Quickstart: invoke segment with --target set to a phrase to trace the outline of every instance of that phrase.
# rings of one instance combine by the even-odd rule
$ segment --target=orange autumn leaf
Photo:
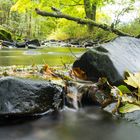
[[[73,68],[72,70],[72,74],[76,77],[80,79],[86,80],[87,78],[87,76],[85,72],[78,67],[77,68]]]
[[[51,69],[48,64],[45,64],[43,67],[43,71],[48,74],[52,75],[53,73]]]

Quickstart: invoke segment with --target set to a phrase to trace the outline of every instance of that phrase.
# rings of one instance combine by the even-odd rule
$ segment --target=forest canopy
[[[136,0],[78,0],[67,0],[67,2],[63,0],[52,0],[48,1],[44,0],[0,0],[1,2],[0,10],[1,14],[1,19],[0,23],[1,27],[7,29],[14,35],[15,39],[22,38],[22,37],[33,38],[45,39],[45,38],[62,40],[72,38],[81,38],[90,37],[94,39],[106,38],[107,39],[111,38],[115,36],[115,34],[103,30],[89,25],[89,26],[78,24],[72,21],[69,21],[65,19],[59,18],[43,17],[36,14],[35,9],[36,8],[40,9],[44,11],[53,12],[52,8],[55,8],[56,12],[61,12],[68,15],[85,19],[89,19],[102,24],[106,24],[112,28],[119,29],[126,33],[135,35],[135,36],[140,34],[139,21],[140,6],[140,2]],[[130,17],[129,19],[125,16]]]

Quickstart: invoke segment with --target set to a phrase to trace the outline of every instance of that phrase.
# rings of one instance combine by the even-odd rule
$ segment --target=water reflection
[[[130,140],[128,139],[138,140],[139,138],[139,134],[140,128],[129,123],[124,121],[119,121],[115,119],[113,119],[111,115],[95,107],[89,107],[91,108],[86,108],[83,110],[76,111],[72,111],[67,109],[61,112],[53,114],[47,115],[37,120],[31,122],[27,122],[23,124],[21,124],[10,126],[0,127],[0,135],[2,140],[55,140],[105,140],[103,139],[112,140]]]
[[[52,66],[57,65],[62,65],[62,61],[63,59],[64,63],[71,63],[75,60],[75,56],[73,55],[80,55],[86,51],[84,48],[71,48],[71,50],[68,50],[70,49],[66,47],[64,48],[47,48],[34,50],[20,49],[14,49],[4,50],[0,50],[0,66],[20,65],[32,65],[33,63],[38,64],[44,64],[44,62]],[[72,52],[74,53],[71,53]]]

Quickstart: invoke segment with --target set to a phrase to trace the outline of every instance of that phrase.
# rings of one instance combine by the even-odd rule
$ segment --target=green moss
[[[9,32],[4,29],[0,29],[0,40],[4,40],[11,41],[12,40],[12,36],[10,32]]]

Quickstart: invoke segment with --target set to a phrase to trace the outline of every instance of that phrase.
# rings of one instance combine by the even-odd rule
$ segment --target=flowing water
[[[59,48],[61,47],[54,48],[56,47],[49,47],[51,48],[37,49],[30,49],[32,50],[26,49],[10,49],[0,50],[0,66],[20,65],[24,65],[41,64],[49,64],[50,66],[63,65],[64,63],[69,64],[73,63],[74,59],[79,56],[86,51],[85,48],[73,48],[63,47]]]
[[[49,115],[47,115],[37,120],[26,122],[20,124],[5,126],[1,126],[0,129],[0,139],[3,140],[133,140],[139,140],[140,134],[140,127],[137,126],[128,122],[115,119],[109,114],[108,113],[103,111],[96,107],[88,107],[90,108],[85,108],[82,110],[76,111],[72,111],[67,109],[61,112]]]
[[[35,120],[23,122],[12,124],[6,123],[9,125],[0,125],[0,140],[106,140],[104,139],[111,140],[138,140],[140,136],[140,127],[124,120],[119,120],[115,118],[111,115],[97,107],[90,107],[82,109],[73,111],[75,110],[66,109],[60,112],[52,113],[54,114],[49,114]],[[52,66],[57,65],[61,65],[64,63],[71,63],[75,60],[75,56],[80,56],[86,49],[73,48],[69,49],[70,48],[45,48],[47,49],[32,50],[20,49],[12,50],[14,49],[8,50],[0,50],[0,66],[19,65],[30,65],[34,63],[37,64],[42,64],[46,63]]]

